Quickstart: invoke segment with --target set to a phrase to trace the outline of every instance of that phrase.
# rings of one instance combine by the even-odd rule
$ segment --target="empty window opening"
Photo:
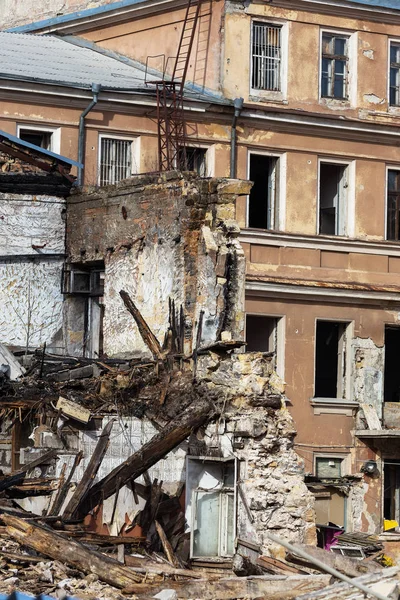
[[[279,204],[278,200],[279,194],[279,179],[278,175],[279,158],[255,154],[250,154],[250,161],[249,178],[254,184],[249,195],[248,218],[248,227],[252,228],[269,229],[277,229],[279,216],[278,212],[279,208]]]
[[[395,327],[385,326],[385,355],[384,378],[384,402],[400,402],[400,373],[398,356],[400,351],[400,327]]]
[[[191,554],[192,558],[211,557],[228,557],[234,555],[235,523],[235,461],[222,461],[218,460],[210,461],[191,458],[188,460],[187,477],[187,506],[186,515],[191,531]]]
[[[348,99],[348,54],[349,38],[342,35],[324,33],[322,37],[322,63],[321,86],[321,96],[327,98]]]
[[[316,355],[315,380],[315,397],[326,398],[345,398],[346,392],[347,358],[347,324],[329,321],[317,321],[316,332],[316,345],[315,349]]]
[[[252,88],[257,90],[274,91],[281,91],[281,75],[282,53],[282,27],[265,23],[254,22],[253,27],[252,60]]]
[[[277,340],[277,318],[259,315],[246,315],[246,340],[247,344],[246,349],[247,352],[276,352]]]
[[[187,170],[196,172],[200,177],[206,177],[207,173],[207,161],[206,163],[207,149],[205,148],[187,147],[185,148],[186,158],[186,164]],[[178,165],[184,165],[184,150],[180,148],[178,155]]]
[[[346,235],[347,192],[348,187],[347,174],[348,170],[345,165],[332,164],[328,163],[320,163],[319,190],[319,233],[329,235]]]
[[[100,142],[99,182],[100,186],[114,184],[124,179],[130,178],[134,172],[133,167],[132,152],[133,140],[120,139],[116,139],[101,137]]]
[[[400,171],[394,170],[388,170],[387,213],[387,239],[396,241],[400,240]]]
[[[48,131],[43,131],[32,129],[26,129],[20,128],[18,134],[19,132],[19,138],[24,141],[47,150],[51,150],[52,143],[52,133]]]
[[[390,47],[390,106],[400,106],[400,43],[391,42]]]
[[[396,520],[398,523],[400,519],[400,458],[395,460],[384,460],[384,519],[391,520]]]

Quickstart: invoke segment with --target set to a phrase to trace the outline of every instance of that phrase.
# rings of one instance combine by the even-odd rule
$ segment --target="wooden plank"
[[[76,469],[81,461],[83,457],[83,453],[81,450],[75,457],[74,462],[67,479],[64,484],[60,487],[59,492],[51,510],[49,516],[53,516],[58,515],[61,509],[70,487],[71,481]]]
[[[163,529],[159,522],[156,519],[155,526],[163,547],[164,552],[168,560],[174,568],[179,568],[182,566],[177,558],[174,553],[171,545],[167,538]]]
[[[99,438],[95,449],[82,478],[78,484],[73,495],[64,511],[63,516],[63,520],[73,520],[93,481],[96,476],[109,445],[109,440],[114,420],[113,418],[104,428]]]
[[[369,430],[382,430],[381,422],[378,416],[375,408],[371,405],[364,403],[360,403],[360,407],[362,408]]]
[[[206,422],[213,407],[211,400],[205,394],[190,406],[173,421],[166,426],[139,450],[92,487],[89,491],[85,500],[80,509],[81,514],[85,514],[98,505],[102,497],[107,498],[116,492],[118,478],[122,486],[137,478],[186,439],[192,432]]]
[[[94,573],[103,581],[118,588],[124,588],[142,580],[144,578],[127,567],[110,558],[96,551],[90,550],[78,541],[72,540],[61,534],[42,525],[35,524],[13,516],[3,515],[3,519],[7,527],[7,533],[22,545],[32,548],[43,555],[62,562],[85,573]]]
[[[16,473],[26,473],[30,471],[36,467],[49,461],[56,457],[58,453],[57,449],[52,449],[39,457],[21,467]]]
[[[257,558],[257,564],[263,567],[267,568],[271,568],[283,574],[282,572],[298,574],[308,574],[284,562],[271,557],[265,556],[261,556]]]
[[[122,289],[119,293],[128,311],[134,319],[137,325],[140,334],[143,340],[153,355],[154,359],[163,360],[164,358],[160,344],[141,314],[139,310],[127,292]]]

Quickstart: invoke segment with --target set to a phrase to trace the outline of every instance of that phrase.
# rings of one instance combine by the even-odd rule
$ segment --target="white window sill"
[[[325,398],[315,397],[311,399],[311,405],[313,406],[315,415],[324,414],[339,414],[347,416],[353,416],[353,411],[357,409],[359,406],[358,402],[349,401],[344,399],[338,398]]]

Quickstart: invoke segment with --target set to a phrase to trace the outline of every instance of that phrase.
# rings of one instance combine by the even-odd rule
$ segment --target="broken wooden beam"
[[[175,555],[172,547],[162,527],[159,522],[155,519],[155,527],[161,541],[164,552],[168,560],[174,568],[178,568],[182,567],[178,559]]]
[[[156,337],[153,333],[133,301],[127,292],[122,289],[119,293],[128,311],[134,319],[137,325],[140,335],[152,354],[154,359],[159,360],[163,360],[164,358],[160,344]]]
[[[115,493],[119,480],[121,486],[125,485],[130,481],[136,479],[181,443],[196,429],[208,420],[213,407],[211,400],[205,395],[196,397],[196,401],[175,419],[166,426],[139,450],[112,471],[105,477],[94,485],[88,492],[85,500],[80,507],[80,514],[84,515],[98,505],[102,498],[106,499]]]
[[[63,520],[72,520],[77,512],[80,505],[84,500],[86,494],[93,483],[109,445],[109,440],[114,420],[113,418],[104,428],[99,438],[95,449],[82,478],[78,484],[63,514]]]
[[[81,461],[83,457],[83,453],[81,450],[75,457],[74,462],[71,469],[69,474],[65,482],[60,486],[59,491],[55,500],[52,508],[49,514],[50,516],[54,516],[58,515],[62,507],[69,490],[72,479],[76,469]]]
[[[87,574],[94,573],[103,581],[118,588],[125,588],[143,580],[142,576],[125,566],[99,552],[87,548],[82,544],[42,525],[34,524],[23,519],[3,514],[3,519],[6,524],[6,530],[7,534],[24,546],[32,548],[43,555],[66,564]]]

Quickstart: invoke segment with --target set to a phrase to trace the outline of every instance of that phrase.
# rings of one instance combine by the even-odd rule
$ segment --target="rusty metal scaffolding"
[[[187,7],[177,53],[170,81],[165,78],[156,84],[157,90],[157,115],[159,158],[159,171],[165,171],[179,168],[183,170],[187,170],[186,145],[186,127],[183,100],[184,88],[188,71],[190,58],[201,8],[202,0],[188,0]]]

